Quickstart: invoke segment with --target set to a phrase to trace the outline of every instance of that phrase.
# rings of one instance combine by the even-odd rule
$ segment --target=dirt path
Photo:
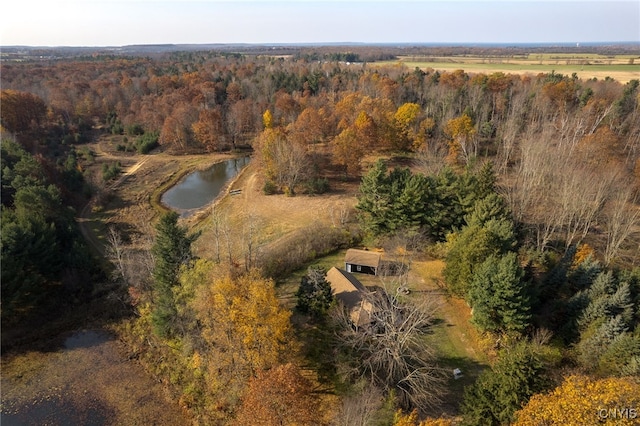
[[[257,178],[257,172],[253,171],[249,176],[248,178],[244,184],[243,191],[245,204],[249,202],[253,194],[256,189],[255,189]]]
[[[104,245],[94,231],[92,227],[93,221],[91,220],[91,216],[96,203],[95,197],[92,197],[86,205],[81,210],[77,220],[80,230],[85,240],[92,246],[96,253],[103,255],[105,249]],[[149,159],[149,157],[144,157],[131,166],[115,181],[107,186],[108,190],[112,191],[116,189],[131,176],[135,175],[139,170]],[[111,158],[117,158],[109,154],[103,152],[99,155],[109,156]]]
[[[120,185],[130,176],[135,174],[149,159],[149,157],[144,157],[126,170],[111,186],[110,184],[110,189],[112,190]]]

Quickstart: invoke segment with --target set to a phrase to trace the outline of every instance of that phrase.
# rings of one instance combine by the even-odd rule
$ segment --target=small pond
[[[249,163],[251,157],[241,157],[214,164],[207,169],[193,172],[163,194],[161,200],[163,204],[184,214],[194,210],[205,206],[214,200],[229,181],[239,173],[241,169]]]

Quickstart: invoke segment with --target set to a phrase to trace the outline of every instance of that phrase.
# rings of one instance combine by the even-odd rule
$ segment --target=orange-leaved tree
[[[34,124],[40,124],[41,120],[45,117],[46,110],[46,106],[43,100],[37,96],[27,92],[23,92],[12,90],[2,90],[0,93],[0,103],[2,106],[0,113],[0,120],[2,127],[11,132],[20,132],[28,130]]]
[[[301,426],[322,424],[322,416],[319,401],[313,393],[313,384],[303,376],[299,368],[293,364],[289,363],[271,369],[258,372],[250,381],[237,414],[234,424],[239,425],[260,425],[269,426],[292,425]]]
[[[198,120],[192,124],[192,130],[196,140],[202,144],[208,152],[216,151],[222,149],[223,133],[224,128],[221,115],[219,109],[207,109],[199,112],[199,116]]]
[[[344,168],[345,174],[356,175],[361,169],[361,159],[365,152],[365,148],[358,139],[356,131],[351,128],[347,128],[340,133],[333,141],[333,161]]]

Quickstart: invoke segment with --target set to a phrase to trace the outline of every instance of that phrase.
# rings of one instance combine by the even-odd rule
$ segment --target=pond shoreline
[[[171,185],[163,185],[162,189],[156,198],[163,209],[177,211],[183,218],[189,217],[209,207],[226,194],[228,189],[249,165],[251,161],[251,155],[243,155],[219,160],[206,167],[200,167],[194,170],[185,170],[179,177],[171,178]]]

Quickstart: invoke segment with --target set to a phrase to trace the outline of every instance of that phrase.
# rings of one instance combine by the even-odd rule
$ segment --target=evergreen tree
[[[484,163],[482,167],[479,171],[477,175],[477,184],[476,195],[479,200],[491,194],[497,193],[495,187],[497,179],[495,172],[493,168],[493,163],[490,161]]]
[[[76,226],[72,209],[64,203],[61,190],[55,185],[50,183],[51,179],[40,162],[15,142],[3,139],[0,149],[1,202],[0,219],[2,230],[0,234],[2,319],[4,324],[20,321],[25,315],[44,307],[45,302],[55,306],[64,301],[81,296],[88,288],[84,285],[91,280],[85,279],[92,270],[92,262]],[[75,275],[82,278],[72,279]],[[53,174],[56,170],[48,170]]]
[[[193,257],[191,250],[191,245],[199,235],[197,234],[188,235],[186,227],[178,226],[179,215],[173,211],[163,215],[156,227],[157,232],[156,239],[152,252],[155,258],[155,264],[153,272],[154,307],[152,313],[152,320],[155,332],[161,336],[168,336],[176,332],[175,327],[175,321],[177,317],[177,310],[174,298],[174,288],[179,285],[179,275],[181,266],[189,264]]]
[[[302,277],[300,286],[296,293],[297,299],[297,309],[304,313],[308,313],[314,317],[319,318],[323,317],[327,312],[333,300],[332,290],[330,285],[326,278],[326,272],[323,268],[313,267],[309,267],[306,275]]]
[[[465,218],[467,224],[470,225],[474,224],[483,225],[490,220],[493,219],[504,221],[505,220],[510,220],[510,212],[503,198],[499,194],[492,192],[475,202],[472,210]]]
[[[518,262],[516,254],[512,252],[502,257],[492,256],[480,265],[473,278],[469,291],[469,300],[473,310],[472,322],[482,330],[491,332],[522,333],[529,324],[531,318],[529,299],[525,285],[522,281],[523,271]]]
[[[492,369],[483,371],[472,386],[465,388],[463,400],[461,407],[464,419],[463,424],[471,426],[486,425],[499,425],[510,424],[516,411],[526,404],[531,396],[545,389],[547,381],[544,375],[544,366],[541,358],[527,343],[519,343],[515,347],[503,350]]]
[[[446,264],[443,273],[449,289],[453,294],[463,297],[467,297],[468,288],[473,278],[475,270],[482,262],[492,255],[497,256],[506,253],[514,248],[516,241],[512,222],[507,220],[499,220],[491,219],[483,225],[473,224],[465,227],[458,233],[453,235],[450,241],[451,245],[446,257]]]
[[[390,194],[385,163],[381,160],[378,160],[363,178],[359,189],[357,209],[361,212],[360,217],[364,227],[369,231],[375,234],[381,233],[386,227],[387,222],[391,209]]]

